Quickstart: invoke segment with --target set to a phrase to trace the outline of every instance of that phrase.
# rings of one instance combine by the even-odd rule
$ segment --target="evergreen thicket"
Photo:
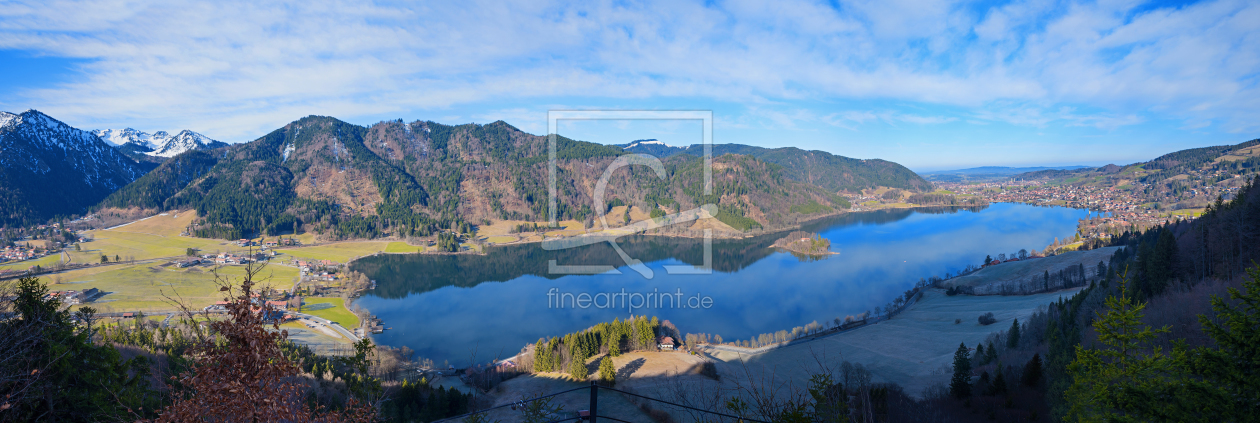
[[[615,319],[610,323],[600,323],[587,330],[554,338],[540,339],[533,345],[532,368],[534,372],[566,372],[574,379],[585,380],[588,375],[586,360],[600,354],[616,357],[625,352],[639,350],[656,350],[658,331],[661,325],[658,319],[639,316],[624,320]]]

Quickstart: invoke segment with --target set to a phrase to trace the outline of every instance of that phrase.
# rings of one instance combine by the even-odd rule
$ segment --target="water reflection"
[[[384,255],[360,260],[352,267],[378,281],[377,289],[358,301],[394,328],[375,337],[378,343],[397,346],[407,345],[426,357],[463,364],[476,349],[479,359],[513,355],[525,343],[634,314],[648,314],[671,320],[685,332],[715,333],[732,340],[865,311],[882,304],[912,286],[919,278],[957,271],[969,264],[977,264],[986,255],[1043,247],[1058,237],[1071,236],[1084,210],[999,203],[979,211],[950,208],[853,213],[813,223],[802,230],[821,233],[840,254],[818,261],[802,260],[789,253],[777,252],[769,246],[785,233],[734,240],[714,240],[712,275],[670,275],[663,271],[663,265],[703,265],[702,240],[643,236],[627,237],[618,242],[627,253],[657,271],[650,280],[624,268],[621,275],[549,275],[548,260],[564,264],[617,264],[623,262],[606,243],[561,251],[545,251],[537,244],[491,248],[486,255]],[[712,307],[695,309],[557,308],[548,302],[548,291],[576,293],[675,293],[712,298]]]

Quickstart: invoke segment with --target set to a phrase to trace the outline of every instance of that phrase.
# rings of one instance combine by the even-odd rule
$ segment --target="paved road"
[[[320,323],[336,331],[344,336],[352,342],[358,342],[360,339],[349,330],[339,324],[323,318],[303,313],[292,311],[288,311],[287,313],[306,318],[317,323]]]

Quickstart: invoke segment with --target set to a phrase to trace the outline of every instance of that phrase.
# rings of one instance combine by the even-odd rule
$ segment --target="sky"
[[[547,132],[547,110],[712,110],[715,142],[814,149],[851,157],[889,159],[920,171],[982,166],[1097,165],[1140,161],[1185,148],[1240,143],[1260,136],[1260,2],[1227,0],[1194,2],[1094,1],[741,1],[427,2],[123,1],[0,0],[0,111],[36,109],[82,129],[130,127],[146,131],[190,129],[225,142],[248,142],[303,116],[325,115],[364,125],[390,119],[429,120],[448,124],[506,122],[537,135]],[[678,146],[699,142],[697,123],[661,121],[572,123],[558,132],[579,139],[607,143],[653,138]]]

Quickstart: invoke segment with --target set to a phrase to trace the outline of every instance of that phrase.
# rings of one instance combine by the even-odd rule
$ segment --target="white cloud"
[[[0,47],[89,60],[79,77],[61,85],[34,88],[0,99],[0,108],[36,107],[65,119],[95,123],[150,121],[154,127],[190,127],[229,140],[248,140],[293,119],[313,113],[349,118],[395,114],[412,119],[417,111],[439,111],[460,105],[491,104],[477,119],[529,119],[530,109],[496,106],[499,102],[553,101],[563,97],[611,99],[698,98],[749,105],[753,120],[793,129],[800,122],[820,122],[849,128],[875,120],[925,125],[951,122],[957,118],[890,111],[850,115],[790,104],[839,99],[944,105],[969,110],[972,118],[1038,127],[1057,121],[1106,129],[1143,122],[1146,116],[1217,124],[1230,132],[1260,129],[1260,96],[1256,84],[1260,58],[1260,4],[1239,0],[1218,0],[1133,14],[1134,2],[1064,3],[1039,0],[1017,1],[982,10],[966,2],[842,1],[837,4],[799,0],[768,3],[740,0],[713,5],[649,0],[641,3],[463,2],[404,3],[227,1],[212,3],[169,1],[68,1],[10,2],[0,9]],[[1049,113],[1065,104],[1099,111],[1089,115]]]

